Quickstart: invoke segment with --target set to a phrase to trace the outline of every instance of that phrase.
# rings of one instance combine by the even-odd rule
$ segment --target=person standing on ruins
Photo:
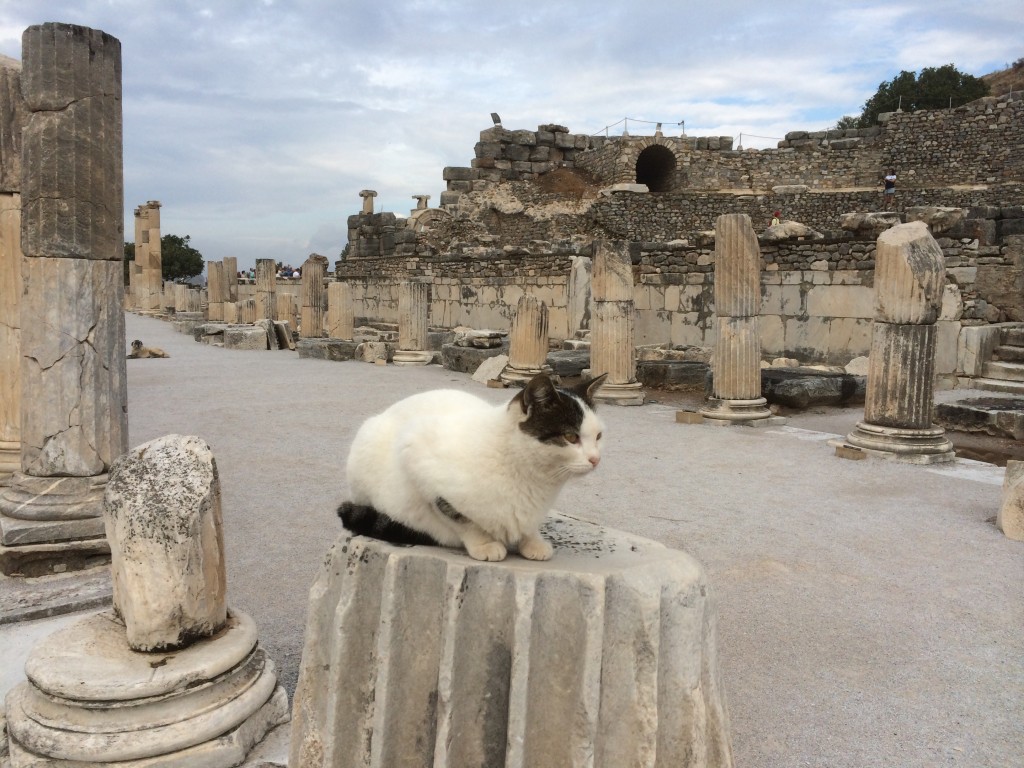
[[[884,207],[888,210],[892,207],[895,196],[896,186],[896,175],[894,170],[890,169],[883,178],[881,182],[883,186]]]

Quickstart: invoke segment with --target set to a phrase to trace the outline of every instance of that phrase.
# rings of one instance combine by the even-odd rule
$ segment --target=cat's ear
[[[528,414],[533,406],[542,407],[558,399],[559,395],[549,375],[543,373],[535,376],[527,383],[522,393],[521,406],[524,414]]]
[[[594,397],[599,389],[602,385],[607,377],[608,373],[604,373],[592,379],[581,381],[572,391],[586,402],[589,406],[593,407],[594,403]]]

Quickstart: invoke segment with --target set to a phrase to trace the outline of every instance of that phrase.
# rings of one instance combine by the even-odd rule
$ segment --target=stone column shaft
[[[276,319],[276,262],[272,259],[256,259],[256,295],[258,319]]]
[[[608,377],[595,396],[596,400],[622,405],[643,405],[644,394],[636,378],[636,358],[634,340],[635,307],[633,299],[633,275],[628,243],[624,241],[595,241],[591,281],[592,301],[592,315],[590,319],[591,339],[591,376],[607,373]]]
[[[324,321],[326,297],[326,292],[324,286],[328,262],[325,257],[314,254],[309,257],[301,268],[301,287],[302,291],[301,314],[301,334],[303,338],[321,338],[324,333]]]
[[[546,363],[549,347],[549,322],[547,305],[530,295],[524,295],[519,299],[511,327],[509,361],[498,378],[508,383],[524,383],[534,376],[542,372],[551,372],[551,368]]]
[[[936,328],[945,282],[945,263],[942,251],[923,222],[912,222],[891,227],[879,236],[876,249],[875,310],[865,404],[865,417],[847,437],[847,443],[863,450],[916,463],[933,463],[954,460],[955,453],[942,428],[932,426]]]
[[[291,293],[277,293],[277,319],[289,323],[289,332],[294,333],[297,329],[297,316],[296,299]]]
[[[254,324],[258,318],[257,305],[256,299],[245,299],[237,304],[238,322],[242,324]]]
[[[227,302],[238,302],[238,272],[237,257],[224,257],[223,262],[224,276],[225,280],[222,301]]]
[[[715,275],[714,290],[717,337],[713,367],[714,395],[700,412],[705,418],[732,423],[749,423],[772,417],[766,399],[761,396],[760,343],[757,317],[760,311],[760,249],[749,216],[742,214],[728,214],[717,217],[715,227]]]
[[[147,241],[148,259],[147,270],[142,276],[145,284],[146,302],[144,309],[151,311],[160,311],[160,293],[163,279],[162,272],[161,228],[160,213],[161,204],[157,201],[149,201],[142,207],[147,234]]]
[[[20,193],[0,193],[0,485],[20,468],[21,436],[21,351],[20,308],[22,281],[22,257],[20,241],[21,213]]]
[[[66,24],[48,23],[27,28],[23,35],[22,90],[30,116],[22,134],[23,181],[21,335],[21,468],[0,497],[0,565],[4,572],[28,575],[85,567],[108,554],[102,526],[102,490],[111,462],[127,449],[126,363],[123,312],[123,195],[120,42],[101,31]]]
[[[227,323],[234,324],[239,322],[238,309],[238,304],[235,302],[225,302],[222,304],[223,322]]]
[[[225,288],[224,283],[224,267],[223,262],[207,261],[208,291],[209,298],[208,305],[208,319],[212,321],[222,321]]]
[[[351,287],[347,282],[330,282],[327,287],[328,295],[328,338],[351,340],[354,334],[354,317]]]
[[[399,287],[399,343],[392,362],[398,365],[421,365],[429,363],[432,356],[427,350],[427,340],[429,301],[429,287],[427,283],[413,282],[404,282]]]

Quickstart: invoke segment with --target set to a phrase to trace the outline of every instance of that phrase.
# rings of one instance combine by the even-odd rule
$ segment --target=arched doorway
[[[646,148],[637,157],[636,168],[636,184],[646,184],[651,193],[661,193],[670,191],[676,166],[676,158],[673,152],[665,146],[655,144]]]

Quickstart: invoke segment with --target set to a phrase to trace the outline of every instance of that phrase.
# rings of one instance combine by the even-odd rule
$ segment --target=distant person
[[[781,223],[781,211],[777,210],[773,212],[773,217],[771,221],[771,226],[777,225]]]
[[[897,176],[894,170],[890,169],[882,179],[884,203],[884,207],[888,210],[892,207],[895,196]]]

